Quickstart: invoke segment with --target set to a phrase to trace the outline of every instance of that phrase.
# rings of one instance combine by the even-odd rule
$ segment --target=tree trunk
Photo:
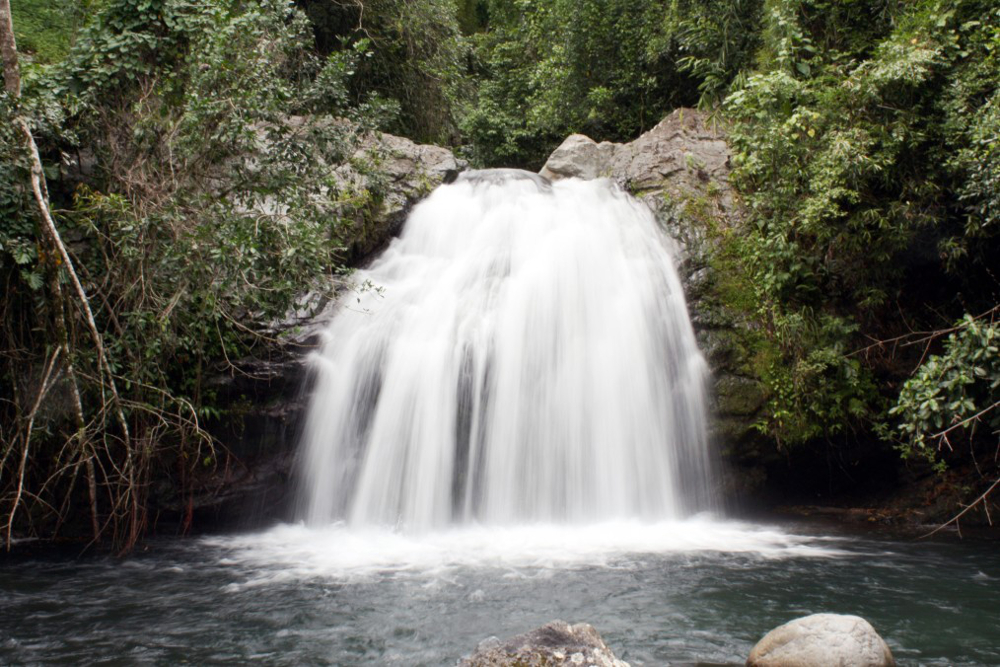
[[[102,392],[107,391],[111,394],[112,411],[122,432],[126,459],[124,471],[129,499],[129,534],[126,547],[132,546],[138,537],[136,523],[139,510],[137,499],[136,476],[130,431],[110,363],[87,296],[76,271],[72,260],[52,217],[45,177],[39,152],[27,119],[16,109],[12,122],[20,130],[30,161],[30,182],[37,209],[39,224],[39,242],[47,251],[47,257],[56,262],[55,271],[60,263],[67,274],[77,303],[96,351]],[[17,51],[9,0],[0,0],[0,54],[2,58],[5,89],[17,103],[20,97],[21,83]],[[99,534],[96,512],[96,485],[92,455],[86,459],[91,502],[92,520],[96,540]],[[65,325],[66,310],[61,286],[55,281],[49,298],[57,312],[57,320]],[[61,343],[76,397],[79,393],[73,368],[72,342],[67,338]],[[79,432],[80,446],[85,446],[85,435]],[[81,403],[78,417],[83,416]]]
[[[20,97],[21,84],[16,43],[13,28],[12,14],[9,0],[0,0],[0,55],[3,65],[3,74],[6,90],[15,100]]]

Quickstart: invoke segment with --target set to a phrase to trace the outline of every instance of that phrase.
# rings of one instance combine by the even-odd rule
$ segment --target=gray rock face
[[[769,632],[753,649],[746,663],[747,667],[890,667],[896,664],[888,646],[871,625],[864,619],[856,615],[816,614],[793,620]]]
[[[627,144],[597,143],[584,135],[576,134],[570,136],[553,152],[540,173],[552,180],[573,177],[588,179],[606,177],[615,180],[632,192],[644,198],[647,194],[665,195],[681,199],[699,198],[709,194],[730,213],[734,207],[732,192],[728,182],[730,152],[723,135],[701,112],[691,109],[678,109],[636,140]],[[653,210],[661,208],[658,202]]]
[[[350,162],[339,167],[335,173],[338,182],[359,191],[368,189],[373,177],[359,170],[355,164],[374,164],[377,170],[377,178],[382,180],[378,188],[383,195],[379,208],[373,215],[353,221],[346,235],[351,239],[348,250],[349,260],[358,262],[379,250],[399,231],[413,205],[440,184],[448,174],[464,170],[468,164],[457,159],[450,150],[432,145],[418,144],[406,138],[380,133],[373,133],[364,137]]]
[[[474,654],[460,661],[460,667],[551,667],[571,666],[592,667],[629,667],[627,662],[617,659],[593,627],[585,623],[570,625],[562,621],[553,621],[539,628],[503,641],[492,637],[480,643]]]

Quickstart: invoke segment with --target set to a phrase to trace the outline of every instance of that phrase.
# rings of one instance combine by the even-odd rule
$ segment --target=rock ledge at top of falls
[[[858,616],[821,613],[796,619],[773,630],[763,637],[752,650],[746,663],[747,667],[893,667],[896,663],[887,644],[868,621]]]
[[[495,637],[491,637],[481,642],[474,653],[459,662],[459,667],[560,667],[565,666],[598,667],[629,667],[628,663],[616,658],[593,626],[583,623],[572,625],[562,621],[553,621],[531,631],[502,641]]]
[[[734,210],[734,202],[728,180],[731,154],[722,132],[705,114],[693,109],[676,109],[654,127],[630,143],[597,142],[582,134],[571,135],[552,153],[539,174],[553,180],[572,177],[585,179],[610,178],[646,201],[656,212],[660,207],[659,202],[651,201],[647,193],[680,200],[703,197],[709,194],[728,211]]]

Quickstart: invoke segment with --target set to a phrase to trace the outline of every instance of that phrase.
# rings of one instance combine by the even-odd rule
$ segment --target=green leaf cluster
[[[372,97],[390,101],[400,111],[385,129],[422,141],[453,144],[457,142],[459,110],[472,93],[469,66],[469,45],[462,27],[475,30],[477,8],[451,0],[366,0],[362,2],[330,2],[326,0],[298,0],[298,4],[310,21],[318,53],[325,55],[364,51],[364,56],[355,63],[355,73],[347,79],[347,92],[352,103],[359,104]]]
[[[353,164],[368,175],[367,190],[337,177],[337,168],[354,159],[359,135],[393,119],[397,106],[374,95],[359,100],[348,91],[366,51],[365,45],[321,57],[314,51],[312,29],[304,14],[282,0],[187,2],[183,0],[108,0],[63,61],[29,77],[20,106],[0,94],[0,111],[27,115],[42,153],[56,220],[87,294],[117,383],[135,450],[128,452],[143,478],[191,484],[207,456],[198,417],[220,417],[217,377],[236,371],[234,363],[270,343],[275,322],[300,309],[302,294],[329,292],[341,273],[352,225],[379,205],[379,172],[373,165]],[[54,285],[68,281],[59,259],[43,253],[22,141],[9,124],[1,124],[0,137],[0,280],[5,284],[4,327],[0,334],[0,381],[9,400],[0,407],[0,458],[6,466],[17,431],[34,402],[38,369],[56,344],[53,325],[63,304]],[[95,349],[82,322],[69,311],[70,335],[90,442],[101,442],[94,455],[101,487],[108,488],[106,514],[121,508],[113,471],[123,469],[123,451]],[[56,411],[39,421],[27,484],[37,499],[35,516],[52,518],[52,508],[69,506],[72,482],[57,477],[84,444],[67,412]],[[0,506],[5,506],[12,478],[0,467]]]
[[[758,320],[781,350],[766,429],[778,436],[787,417],[795,414],[800,422],[785,439],[804,440],[881,412],[881,402],[872,390],[875,369],[860,365],[848,352],[860,344],[858,332],[871,330],[874,323],[895,317],[896,304],[920,300],[910,289],[934,280],[968,286],[967,298],[980,309],[992,305],[990,269],[997,248],[996,93],[1000,78],[996,27],[1000,12],[992,3],[975,0],[923,0],[903,5],[865,1],[832,3],[821,0],[768,0],[757,72],[743,80],[725,100],[725,112],[733,122],[729,139],[734,149],[734,181],[745,194],[751,220],[741,244],[745,264],[755,284]],[[917,310],[917,317],[940,318]]]
[[[898,443],[897,447],[904,458],[918,457],[929,461],[942,471],[945,465],[942,452],[951,451],[960,437],[982,430],[996,434],[1000,429],[1000,326],[995,322],[985,322],[967,315],[956,326],[957,331],[949,335],[942,354],[930,356],[904,385],[895,406],[888,411],[896,421],[893,434]]]

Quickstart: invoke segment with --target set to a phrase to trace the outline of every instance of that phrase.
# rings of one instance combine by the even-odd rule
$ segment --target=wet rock
[[[585,623],[570,625],[562,621],[553,621],[539,628],[503,641],[495,637],[491,637],[481,642],[474,653],[460,661],[460,667],[549,667],[574,666],[601,667],[628,667],[628,663],[616,658],[593,627]]]
[[[715,383],[717,410],[723,414],[735,416],[752,416],[758,414],[765,400],[765,395],[759,382],[752,379],[730,374],[725,374]]]
[[[871,625],[863,617],[823,613],[796,619],[779,627],[765,635],[752,650],[745,665],[751,667],[888,667],[896,664],[888,646]]]

